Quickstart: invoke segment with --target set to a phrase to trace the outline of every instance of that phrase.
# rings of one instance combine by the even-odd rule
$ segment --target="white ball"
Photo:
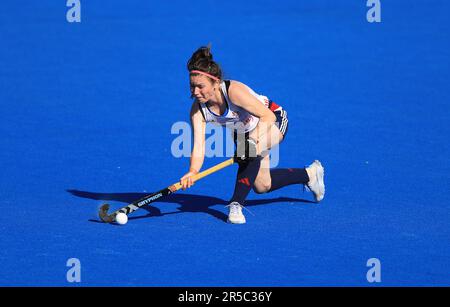
[[[126,214],[121,212],[117,214],[115,219],[118,224],[122,225],[126,224],[128,220],[128,216]]]

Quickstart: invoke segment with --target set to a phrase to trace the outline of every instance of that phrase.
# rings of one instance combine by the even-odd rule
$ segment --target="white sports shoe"
[[[246,221],[245,217],[242,212],[242,208],[244,207],[237,202],[232,202],[227,206],[229,209],[228,221],[229,223],[238,224],[242,224],[246,223]]]
[[[320,162],[321,161],[315,160],[308,168],[311,172],[313,175],[309,182],[308,182],[307,186],[311,191],[314,195],[316,202],[320,202],[324,197],[325,193],[324,176],[324,169]]]

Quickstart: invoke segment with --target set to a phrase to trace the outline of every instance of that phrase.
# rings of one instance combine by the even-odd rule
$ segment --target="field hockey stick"
[[[169,195],[177,191],[183,187],[180,181],[174,184],[157,192],[148,195],[108,215],[109,204],[103,204],[99,211],[99,216],[102,221],[106,223],[110,223],[115,221],[116,215],[120,213],[124,213],[128,215],[133,212],[145,205],[149,204],[156,201],[162,197]],[[235,158],[231,158],[210,168],[191,177],[194,182],[200,179],[231,165],[235,162]]]

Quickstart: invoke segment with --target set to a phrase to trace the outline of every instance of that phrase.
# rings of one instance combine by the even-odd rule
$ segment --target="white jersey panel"
[[[228,94],[225,82],[223,80],[221,84],[221,89],[224,96],[226,100],[228,106],[225,112],[222,116],[215,114],[211,111],[209,109],[204,103],[200,103],[201,108],[203,112],[206,122],[209,122],[228,127],[228,128],[240,130],[238,131],[243,132],[248,132],[253,130],[257,125],[259,121],[258,117],[254,116],[247,111],[240,107],[234,104],[229,97]],[[255,97],[263,104],[267,107],[269,107],[269,99],[265,96],[256,94],[252,89],[247,86],[249,93]]]

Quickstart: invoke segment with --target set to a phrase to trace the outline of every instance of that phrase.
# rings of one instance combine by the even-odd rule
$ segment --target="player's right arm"
[[[190,113],[191,125],[194,138],[194,142],[190,160],[190,165],[189,172],[184,175],[181,179],[182,186],[183,190],[187,188],[190,188],[193,184],[191,177],[199,172],[203,164],[205,152],[205,137],[206,123],[201,112],[198,101],[194,101],[192,105]]]

